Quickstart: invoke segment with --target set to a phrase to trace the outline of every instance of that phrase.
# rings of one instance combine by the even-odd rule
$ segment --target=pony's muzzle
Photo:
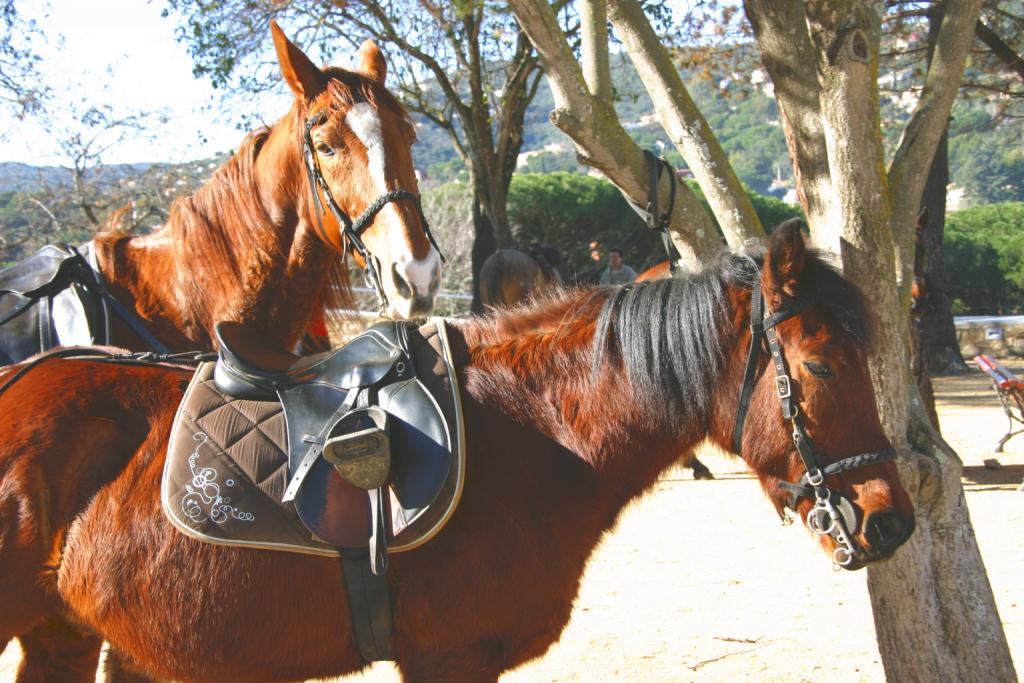
[[[909,539],[915,529],[915,517],[913,513],[907,514],[894,509],[871,512],[864,521],[863,534],[867,551],[872,559],[882,559],[890,556],[904,543]]]

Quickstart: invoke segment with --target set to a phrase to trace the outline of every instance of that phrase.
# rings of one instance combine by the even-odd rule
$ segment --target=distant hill
[[[57,188],[70,186],[72,182],[72,172],[67,168],[56,166],[34,166],[18,162],[0,162],[0,192],[34,192],[44,187]],[[100,167],[97,172],[99,181],[107,183],[138,175],[152,167],[154,163],[134,163],[132,164],[117,164]]]

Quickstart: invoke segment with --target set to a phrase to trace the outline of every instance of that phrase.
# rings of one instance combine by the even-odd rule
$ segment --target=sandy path
[[[828,561],[799,526],[781,527],[753,478],[738,462],[709,453],[704,459],[720,479],[713,482],[693,481],[673,471],[652,494],[626,510],[615,532],[606,538],[589,565],[571,622],[558,644],[544,657],[504,676],[503,683],[590,681],[884,681],[863,573],[833,572]],[[1024,588],[1020,581],[1020,567],[1024,565],[1024,494],[1014,490],[1024,476],[1024,435],[1009,441],[1001,470],[986,470],[982,465],[1006,427],[1006,418],[984,377],[976,374],[936,382],[943,432],[963,458],[968,505],[1018,670],[1024,669]],[[366,673],[345,681],[390,682],[399,680],[392,666],[379,664]],[[12,680],[18,653],[13,645],[0,658],[0,680]],[[1024,364],[1012,368],[1024,376]]]

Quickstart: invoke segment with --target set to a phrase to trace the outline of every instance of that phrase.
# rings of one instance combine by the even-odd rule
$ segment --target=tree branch
[[[636,205],[645,206],[648,200],[648,170],[642,151],[623,128],[610,102],[594,98],[587,87],[581,71],[551,6],[542,0],[511,0],[510,4],[520,25],[535,47],[548,77],[555,101],[555,107],[550,116],[553,123],[573,139],[580,156],[588,159],[588,163],[601,171]],[[670,182],[676,182],[677,196],[670,223],[670,229],[687,265],[694,268],[720,249],[722,242],[707,212],[686,185],[674,177],[662,180],[661,196],[667,196]]]
[[[815,50],[810,39],[804,7],[800,0],[744,0],[744,7],[759,47],[764,65],[771,78],[778,103],[789,154],[792,160],[797,192],[801,205],[813,231],[820,230],[829,223],[833,194],[822,117]]]
[[[935,43],[935,49],[917,105],[905,129],[888,171],[888,180],[893,201],[892,218],[897,254],[902,297],[909,298],[909,287],[912,280],[913,256],[913,232],[925,182],[938,142],[947,126],[950,112],[963,73],[967,55],[983,0],[959,0],[944,4],[945,11]]]
[[[975,25],[975,34],[1006,67],[1016,73],[1020,78],[1024,80],[1024,59],[1008,45],[989,27],[979,19]]]

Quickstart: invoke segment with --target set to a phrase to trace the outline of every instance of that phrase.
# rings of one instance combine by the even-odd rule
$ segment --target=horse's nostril
[[[392,274],[397,294],[401,297],[408,299],[413,297],[413,289],[403,276],[399,273],[397,265],[393,263],[392,268]]]
[[[905,515],[895,510],[871,513],[865,522],[864,529],[865,538],[870,543],[871,547],[876,549],[893,550],[908,539],[914,528],[914,517]]]

